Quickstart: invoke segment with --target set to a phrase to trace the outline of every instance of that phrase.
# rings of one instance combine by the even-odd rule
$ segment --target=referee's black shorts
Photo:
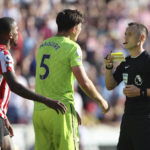
[[[0,117],[0,147],[2,147],[2,140],[4,136],[9,135],[8,129],[6,128],[4,119]]]
[[[122,119],[122,121],[120,129],[120,134],[119,141],[117,146],[117,150],[150,150],[150,116],[128,116],[124,115]]]

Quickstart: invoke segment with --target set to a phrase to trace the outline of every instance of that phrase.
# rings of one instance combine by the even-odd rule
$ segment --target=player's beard
[[[11,43],[11,44],[13,47],[17,47],[18,43],[16,41],[18,40],[14,41],[16,40],[12,40]]]
[[[17,47],[18,43],[17,45],[17,42],[14,42],[13,45],[15,47]]]

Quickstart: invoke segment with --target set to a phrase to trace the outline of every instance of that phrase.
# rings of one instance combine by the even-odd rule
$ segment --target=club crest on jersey
[[[12,60],[10,56],[6,55],[5,56],[5,61],[8,62],[12,62]]]
[[[136,75],[134,81],[137,86],[138,86],[142,85],[143,81],[140,75]]]

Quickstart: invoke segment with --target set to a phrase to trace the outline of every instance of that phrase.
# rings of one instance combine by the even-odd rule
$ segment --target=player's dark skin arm
[[[65,105],[60,102],[56,100],[52,100],[41,95],[35,93],[29,90],[19,83],[17,81],[14,73],[12,72],[7,72],[3,74],[3,75],[9,86],[12,92],[13,92],[24,98],[39,102],[43,103],[49,107],[53,109],[59,114],[59,112],[60,110],[62,114],[66,112],[66,108]]]

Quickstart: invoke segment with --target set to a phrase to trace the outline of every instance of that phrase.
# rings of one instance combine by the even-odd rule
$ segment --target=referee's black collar
[[[130,56],[131,59],[136,59],[140,57],[147,52],[146,51],[145,49],[144,51],[137,56],[136,57],[132,57]]]

